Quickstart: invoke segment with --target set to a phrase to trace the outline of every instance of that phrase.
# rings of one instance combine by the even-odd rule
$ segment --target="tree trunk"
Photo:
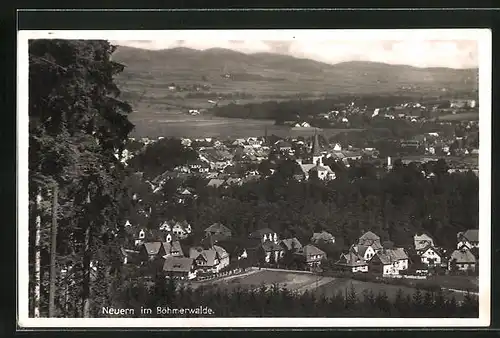
[[[91,231],[91,226],[90,223],[86,230],[85,237],[85,248],[83,270],[84,274],[83,289],[83,318],[90,318],[90,289],[91,257],[90,253]]]
[[[49,317],[55,317],[55,304],[54,304],[56,284],[56,259],[57,225],[58,196],[58,187],[56,184],[53,189],[53,194],[52,217],[51,236],[50,259],[50,275],[49,298]]]
[[[41,190],[39,187],[36,197],[36,204],[35,213],[36,217],[35,222],[35,243],[34,282],[34,309],[33,314],[35,318],[40,318],[40,296],[41,280],[40,276],[41,263],[40,245],[41,233],[41,209],[42,195]]]

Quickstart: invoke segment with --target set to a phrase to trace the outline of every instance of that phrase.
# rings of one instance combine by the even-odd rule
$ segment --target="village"
[[[413,246],[399,246],[389,240],[383,242],[375,232],[367,231],[361,234],[357,242],[347,246],[339,256],[329,257],[323,249],[336,245],[336,235],[325,231],[311,233],[309,242],[303,243],[295,237],[287,238],[273,230],[271,226],[248,233],[246,238],[235,237],[230,224],[215,223],[204,229],[195,229],[185,220],[170,219],[162,222],[154,230],[127,221],[125,228],[129,237],[128,246],[121,249],[123,264],[142,267],[152,266],[154,271],[160,267],[166,276],[185,281],[199,281],[216,280],[229,274],[243,273],[249,268],[277,268],[285,270],[289,268],[319,273],[329,270],[334,273],[370,274],[385,279],[403,278],[408,279],[423,279],[436,274],[444,275],[477,276],[479,263],[478,249],[479,245],[478,229],[471,229],[456,234],[456,250],[448,251],[435,245],[433,237],[425,233],[415,233]],[[326,149],[320,145],[319,136],[315,133],[310,144],[300,140],[277,140],[268,146],[268,138],[255,137],[224,142],[215,139],[181,140],[183,147],[195,147],[198,151],[198,159],[168,171],[148,182],[154,194],[161,191],[163,185],[173,179],[183,181],[193,176],[204,177],[208,189],[222,189],[266,178],[259,170],[258,164],[271,158],[292,161],[301,170],[292,177],[298,181],[310,180],[314,177],[326,181],[336,179],[336,172],[329,166],[339,162],[348,167],[359,160],[377,158],[376,149],[354,149],[344,150],[340,144],[332,144]],[[181,205],[197,199],[196,191],[181,185],[170,203]],[[378,168],[384,172],[392,169],[393,163],[390,157]],[[449,173],[464,170],[472,171],[477,175],[477,168],[460,169],[450,168]],[[427,179],[432,179],[435,174],[422,172]],[[134,200],[141,201],[140,195],[134,194]],[[267,175],[271,176],[275,170],[271,168]],[[240,170],[235,170],[235,166],[240,166]]]
[[[216,222],[204,230],[205,237],[195,246],[187,247],[181,243],[192,234],[191,226],[185,222],[168,221],[161,224],[157,230],[141,229],[137,232],[129,232],[134,242],[129,248],[122,248],[123,264],[159,264],[167,276],[183,280],[204,280],[217,278],[225,272],[237,268],[255,266],[279,267],[285,255],[291,255],[301,263],[304,270],[322,271],[322,264],[329,258],[323,250],[319,249],[316,245],[335,245],[335,236],[325,231],[312,234],[309,243],[303,245],[297,238],[283,238],[270,228],[263,228],[249,234],[247,240],[233,239],[231,230],[222,224]],[[424,233],[414,235],[414,246],[409,248],[397,247],[390,241],[381,242],[380,237],[370,231],[363,233],[355,243],[334,262],[339,271],[346,271],[354,273],[369,273],[386,278],[424,278],[431,274],[477,275],[479,267],[479,238],[477,229],[471,229],[457,234],[457,248],[452,252],[447,252],[434,244],[433,238]],[[128,222],[125,229],[134,229]]]

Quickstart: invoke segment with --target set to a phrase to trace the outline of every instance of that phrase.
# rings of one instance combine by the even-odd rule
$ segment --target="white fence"
[[[392,275],[386,274],[388,275],[383,275],[383,278],[392,278],[407,279],[411,279],[426,280],[427,278],[427,276],[417,275]]]
[[[236,268],[238,269],[229,270],[222,272],[215,273],[210,275],[197,277],[193,280],[197,281],[204,281],[213,279],[221,277],[225,277],[240,273],[245,271],[245,270],[241,268]]]

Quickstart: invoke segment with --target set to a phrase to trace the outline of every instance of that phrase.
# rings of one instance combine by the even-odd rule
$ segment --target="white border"
[[[489,326],[490,322],[491,270],[491,215],[491,97],[492,45],[491,33],[490,29],[423,29],[407,30],[398,30],[213,30],[181,31],[18,31],[17,99],[18,107],[17,124],[18,176],[18,230],[17,234],[18,250],[17,262],[18,266],[18,288],[17,292],[18,324],[20,328],[89,328],[93,327],[138,328],[143,327],[154,328],[210,328],[214,327],[257,328],[280,328],[293,327],[297,328],[332,327],[344,328],[379,327],[479,327]],[[28,40],[41,38],[131,40],[172,39],[173,34],[177,40],[198,39],[227,40],[259,39],[266,40],[349,40],[474,40],[478,41],[479,51],[480,153],[479,158],[480,240],[481,267],[479,274],[479,318],[465,319],[455,318],[277,318],[153,318],[149,319],[111,318],[28,318],[28,303],[28,176]]]

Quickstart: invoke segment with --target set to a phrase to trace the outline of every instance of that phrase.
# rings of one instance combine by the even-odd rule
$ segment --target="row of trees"
[[[478,317],[478,299],[467,293],[463,301],[459,302],[453,297],[446,297],[442,291],[435,292],[416,290],[414,294],[404,294],[401,289],[391,298],[384,291],[376,294],[371,291],[360,291],[351,285],[328,296],[319,289],[302,293],[295,292],[277,284],[270,286],[261,285],[248,288],[226,286],[214,287],[201,285],[194,289],[187,285],[179,284],[173,279],[167,278],[161,273],[157,273],[152,282],[148,285],[135,278],[132,282],[123,281],[122,291],[116,294],[115,306],[135,309],[135,317],[164,317],[170,315],[156,314],[156,307],[185,308],[209,307],[214,313],[209,316],[224,317],[403,317],[407,318],[418,317]],[[140,314],[140,306],[154,309],[152,314]]]

